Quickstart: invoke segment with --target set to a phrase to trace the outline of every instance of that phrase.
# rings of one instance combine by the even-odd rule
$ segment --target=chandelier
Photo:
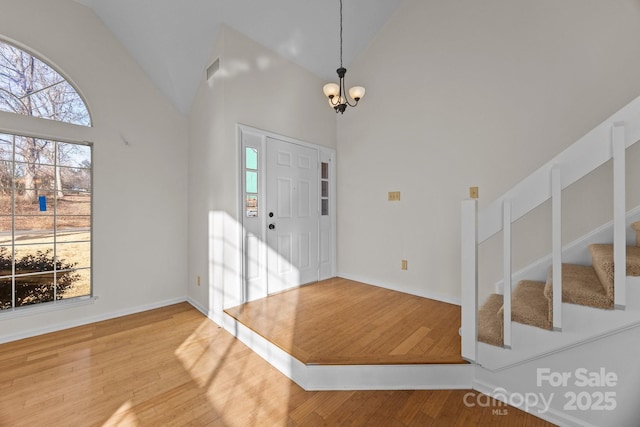
[[[335,109],[336,113],[340,112],[342,115],[348,106],[355,107],[365,94],[365,88],[361,86],[355,86],[350,88],[347,95],[344,78],[347,71],[343,66],[343,9],[342,0],[340,0],[340,67],[336,70],[339,78],[339,83],[328,83],[324,85],[323,90],[324,94],[328,97],[329,104]],[[353,103],[349,101],[349,96],[353,101]]]

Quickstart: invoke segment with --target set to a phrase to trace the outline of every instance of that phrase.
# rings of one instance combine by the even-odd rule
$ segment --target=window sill
[[[50,302],[15,308],[3,310],[0,311],[0,321],[8,319],[29,316],[56,311],[71,308],[94,304],[98,297],[94,296],[88,296],[84,297],[80,297],[68,300],[59,300]]]

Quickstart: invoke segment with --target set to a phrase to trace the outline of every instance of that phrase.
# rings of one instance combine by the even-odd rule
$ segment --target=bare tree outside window
[[[45,302],[91,295],[91,222],[92,188],[92,149],[90,145],[76,144],[8,134],[0,134],[0,310]],[[31,150],[38,154],[30,159],[22,154]]]
[[[36,117],[86,126],[91,126],[90,118],[86,105],[75,89],[55,70],[30,54],[9,44],[0,41],[0,110]]]
[[[69,143],[26,136],[0,133],[0,310],[67,298],[91,295],[91,241],[92,149],[90,145]],[[84,101],[66,79],[43,61],[16,47],[0,41],[0,110],[30,116],[90,127],[90,117]]]

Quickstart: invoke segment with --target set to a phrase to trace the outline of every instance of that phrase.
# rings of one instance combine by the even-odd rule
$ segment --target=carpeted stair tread
[[[614,295],[614,273],[613,250],[613,245],[609,244],[591,244],[589,248],[592,258],[593,267],[609,298],[613,301]],[[640,247],[634,246],[626,246],[627,258],[626,272],[627,276],[640,276]]]
[[[548,300],[544,296],[545,283],[541,282],[526,280],[519,282],[512,295],[512,320],[521,323],[549,330],[552,330],[552,323],[550,319]]]
[[[503,304],[503,296],[498,294],[491,294],[480,308],[478,312],[478,341],[480,341],[492,345],[502,347],[503,345],[503,321],[502,316],[498,316],[498,312],[501,308]]]
[[[613,309],[613,299],[609,297],[593,267],[571,264],[562,264],[562,302],[588,306],[605,309]],[[548,274],[547,281],[544,290],[544,295],[548,299],[549,309],[549,320],[552,320],[552,308],[553,290],[552,269],[550,266]]]

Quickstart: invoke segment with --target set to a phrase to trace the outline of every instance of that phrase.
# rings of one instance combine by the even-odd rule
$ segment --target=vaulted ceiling
[[[221,24],[226,24],[328,81],[337,80],[335,71],[339,64],[339,0],[75,0],[93,9],[97,15],[124,45],[149,76],[182,113],[186,113],[190,110],[201,77],[206,67]],[[361,53],[403,0],[344,0],[344,63],[347,67]]]

